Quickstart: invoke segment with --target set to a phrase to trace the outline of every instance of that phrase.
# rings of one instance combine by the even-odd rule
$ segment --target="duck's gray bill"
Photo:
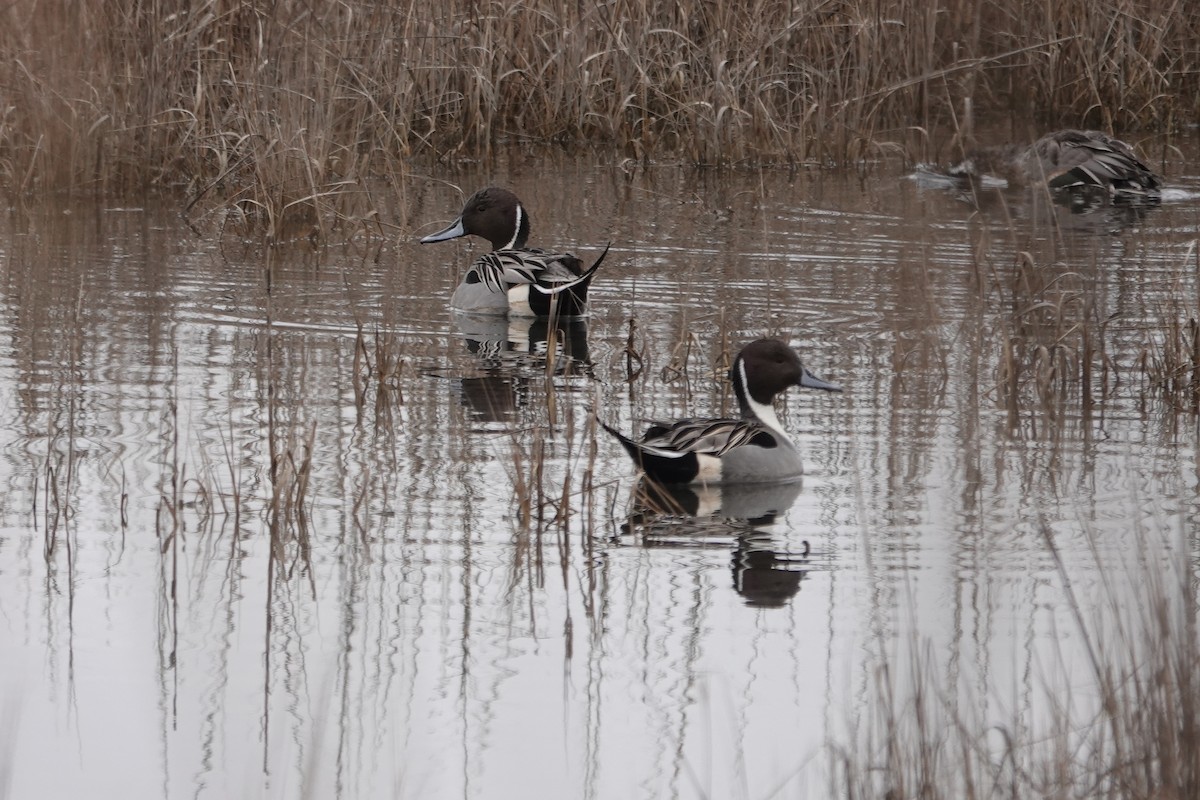
[[[807,369],[803,369],[799,384],[800,386],[808,388],[837,392],[843,392],[842,386],[834,383],[828,382],[816,376]]]
[[[419,240],[420,243],[429,243],[438,242],[461,237],[466,235],[461,217],[447,228],[439,232],[424,237]]]

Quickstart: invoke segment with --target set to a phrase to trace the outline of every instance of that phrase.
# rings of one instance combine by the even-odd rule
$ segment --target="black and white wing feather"
[[[687,419],[668,424],[653,424],[647,431],[639,444],[642,448],[665,457],[678,457],[690,453],[720,457],[737,448],[748,445],[770,448],[779,446],[775,436],[769,428],[757,421],[740,419]]]
[[[503,293],[514,286],[526,285],[550,288],[577,280],[579,260],[571,254],[551,254],[525,250],[497,250],[481,255],[473,264],[464,280],[468,284],[483,283],[490,292]]]
[[[648,476],[663,483],[690,483],[700,476],[705,462],[719,464],[721,457],[741,447],[753,445],[765,448],[774,448],[780,445],[775,435],[769,428],[753,420],[722,419],[689,419],[667,424],[652,424],[640,441],[634,441],[604,423],[599,423],[617,439]]]

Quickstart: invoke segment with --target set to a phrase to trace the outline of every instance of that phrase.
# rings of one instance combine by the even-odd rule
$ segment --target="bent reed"
[[[0,12],[0,178],[9,195],[82,189],[120,194],[155,186],[187,187],[193,203],[204,200],[262,216],[278,227],[289,210],[302,221],[331,202],[340,213],[365,215],[353,187],[365,178],[402,176],[412,156],[487,158],[499,143],[518,141],[611,147],[626,157],[697,163],[848,163],[875,153],[881,132],[952,122],[954,108],[1118,129],[1173,127],[1179,117],[1193,118],[1200,93],[1200,10],[1171,0],[1066,0],[1056,3],[889,0],[732,0],[653,2],[646,0],[448,0],[442,3],[308,3],[295,0],[116,0],[106,3],[17,0]]]

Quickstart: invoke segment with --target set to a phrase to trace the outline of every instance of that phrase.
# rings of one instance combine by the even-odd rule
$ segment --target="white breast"
[[[507,293],[508,298],[509,314],[513,316],[537,316],[531,307],[529,300],[530,292],[530,288],[529,284],[518,284],[510,288]]]
[[[704,454],[697,454],[698,468],[697,476],[693,480],[693,482],[702,483],[720,483],[722,475],[722,470],[723,464],[720,458]]]

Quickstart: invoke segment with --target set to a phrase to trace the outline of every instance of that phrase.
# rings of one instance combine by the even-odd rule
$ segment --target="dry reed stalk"
[[[236,547],[241,535],[242,500],[241,491],[241,474],[236,462],[233,445],[235,433],[231,407],[228,423],[228,437],[226,437],[224,430],[218,427],[222,452],[230,482],[230,500],[232,505],[233,527],[233,541],[232,546]],[[224,513],[229,514],[229,507],[225,506],[222,498]]]
[[[394,395],[396,403],[403,403],[402,382],[401,378],[405,363],[395,334],[383,332],[377,329],[375,335],[375,339],[373,373],[377,381],[378,393],[383,396]]]
[[[583,601],[589,619],[594,617],[596,605],[596,591],[598,584],[596,569],[597,561],[595,547],[597,533],[596,524],[597,517],[596,500],[595,470],[599,453],[598,436],[599,426],[595,412],[587,415],[585,431],[586,453],[586,462],[583,472],[580,486],[583,502],[582,512],[583,520],[581,539],[585,569],[586,583]],[[594,390],[593,409],[597,406],[601,389],[598,384]]]
[[[635,513],[630,516],[630,526],[649,520],[653,521],[659,517],[685,517],[690,516],[681,501],[670,487],[663,486],[644,476],[635,486],[630,497]]]
[[[309,487],[312,471],[316,432],[316,422],[309,422],[299,437],[295,430],[289,430],[286,442],[272,441],[271,495],[267,507],[267,524],[270,536],[270,560],[283,568],[281,575],[286,581],[291,578],[297,565],[308,576],[311,590],[315,593],[314,575],[311,566],[311,534],[309,518]]]
[[[541,376],[546,406],[546,421],[548,429],[552,432],[559,419],[559,410],[557,386],[555,381],[558,358],[557,350],[560,339],[557,323],[558,319],[556,314],[550,318],[547,327],[547,337],[545,341],[546,353],[543,367],[541,371]]]
[[[688,321],[685,316],[681,323],[683,333],[671,349],[670,358],[667,364],[660,370],[659,379],[663,384],[670,384],[679,381],[682,386],[680,400],[686,407],[690,407],[693,399],[693,387],[690,363],[694,347],[698,350],[703,348],[695,334],[688,329]]]
[[[513,437],[513,446],[511,450],[512,463],[513,502],[516,506],[519,532],[528,533],[530,529],[535,501],[533,496],[534,492],[530,481],[526,476],[526,466],[527,456],[517,441],[515,431]]]
[[[599,448],[597,437],[598,426],[593,415],[589,415],[581,431],[576,404],[563,404],[554,413],[548,395],[535,423],[527,427],[510,430],[504,438],[508,443],[514,526],[512,589],[524,578],[531,589],[545,585],[544,566],[547,546],[553,546],[564,590],[569,588],[574,558],[572,553],[574,532],[578,530],[584,550],[591,553],[595,533],[594,478]],[[551,412],[560,416],[556,424],[549,422]],[[589,594],[594,588],[594,576],[589,576]]]
[[[368,355],[362,321],[357,319],[355,323],[356,329],[353,362],[351,370],[351,381],[355,399],[355,406],[360,412],[365,404],[366,392],[370,373],[366,366]]]
[[[634,382],[643,377],[645,362],[646,343],[644,339],[640,348],[636,346],[637,336],[637,324],[634,316],[627,319],[628,330],[625,347],[623,353],[625,364],[625,374],[624,381],[629,387],[629,399],[634,400]]]

